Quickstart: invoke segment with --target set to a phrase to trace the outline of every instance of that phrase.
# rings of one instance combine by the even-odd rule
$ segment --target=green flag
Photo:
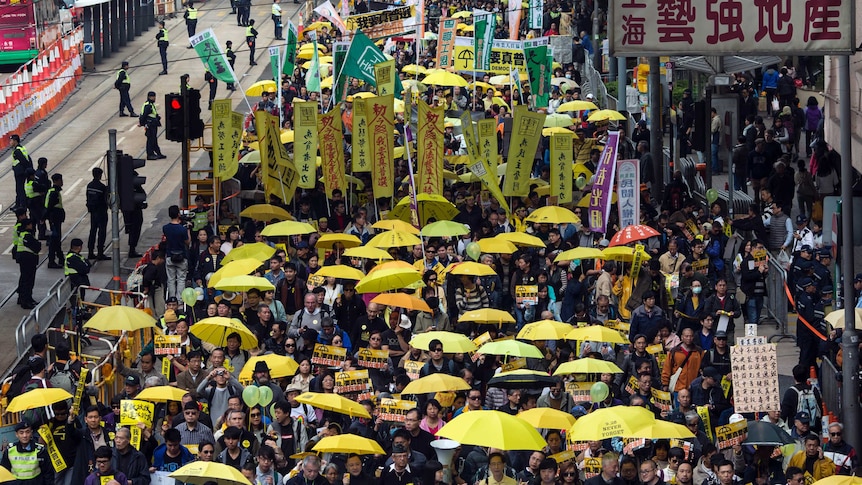
[[[295,68],[297,47],[298,29],[294,23],[288,20],[287,31],[287,42],[282,67],[282,73],[292,77]]]
[[[474,9],[473,14],[475,26],[474,33],[474,45],[475,52],[474,65],[474,69],[478,71],[490,71],[491,56],[496,26],[496,14],[482,10]]]
[[[271,46],[269,48],[270,62],[272,75],[274,80],[278,83],[280,79],[279,71],[280,51],[280,46]]]
[[[192,37],[190,42],[195,51],[206,68],[212,73],[214,77],[220,81],[228,83],[234,83],[238,81],[225,55],[221,50],[220,45],[212,29],[206,29],[206,30]]]
[[[387,60],[387,58],[361,30],[357,30],[350,44],[345,61],[339,78],[346,76],[357,78],[373,86],[377,86],[374,73],[374,65]],[[399,77],[395,76],[395,96],[400,99],[403,88]]]
[[[535,39],[525,40],[523,44],[524,54],[532,95],[535,103],[535,107],[540,108],[548,107],[552,73],[552,57],[548,55],[548,46],[549,40],[547,36]]]
[[[339,41],[333,43],[333,74],[335,77],[333,89],[335,94],[334,101],[337,103],[343,102],[345,98],[346,84],[347,76],[340,76],[350,44],[351,43]]]
[[[317,43],[315,39],[314,43],[313,56],[311,61],[311,65],[306,76],[306,87],[309,92],[321,92],[320,81],[320,67]]]

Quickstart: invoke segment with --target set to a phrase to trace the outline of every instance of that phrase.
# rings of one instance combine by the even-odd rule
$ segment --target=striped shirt
[[[193,429],[189,429],[188,424],[184,422],[175,428],[180,431],[181,438],[181,445],[187,446],[190,445],[198,445],[205,440],[215,444],[215,441],[211,429],[207,426],[198,422]]]

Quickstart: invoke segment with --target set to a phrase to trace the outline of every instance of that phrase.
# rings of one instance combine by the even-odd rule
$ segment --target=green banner
[[[287,42],[282,67],[282,73],[292,77],[295,68],[298,32],[297,26],[290,21],[288,21],[287,30]]]
[[[215,78],[222,82],[231,83],[237,82],[236,76],[231,68],[225,55],[221,50],[220,45],[212,29],[208,29],[190,38],[190,42],[192,46],[202,62]]]
[[[475,58],[474,63],[474,69],[478,71],[487,71],[491,69],[491,56],[496,26],[496,14],[482,10],[474,9],[473,14],[475,28],[474,33]]]
[[[273,80],[280,85],[279,65],[280,59],[280,46],[270,46],[269,49],[270,61],[272,76]]]
[[[335,103],[343,102],[345,97],[347,76],[340,75],[346,58],[350,43],[348,42],[333,42],[333,75],[335,76],[333,90],[335,95],[334,100]]]
[[[316,39],[313,43],[314,46],[311,65],[306,74],[306,87],[309,92],[321,92],[320,63],[317,43]]]
[[[339,77],[339,81],[347,76],[357,78],[373,86],[376,86],[376,80],[374,74],[374,65],[379,63],[384,62],[388,59],[372,41],[364,34],[359,29],[355,34],[346,55],[346,59]],[[400,99],[403,88],[399,77],[395,76],[395,96]]]
[[[524,52],[531,89],[531,91],[536,108],[544,108],[548,107],[550,94],[552,71],[552,58],[548,54],[548,46],[549,40],[546,36],[538,39],[525,40],[523,44],[524,48]]]

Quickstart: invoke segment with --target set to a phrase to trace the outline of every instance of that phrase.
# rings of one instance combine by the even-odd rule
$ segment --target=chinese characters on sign
[[[733,380],[733,387],[734,409],[739,413],[754,412],[779,411],[780,407],[777,354],[775,344],[763,344],[761,345],[738,345],[731,347],[731,365]]]
[[[394,141],[393,137],[394,125],[394,99],[392,95],[366,98],[366,113],[371,150],[371,160],[373,177],[373,192],[375,198],[386,197],[392,197],[394,184],[393,160]]]
[[[415,17],[416,11],[416,6],[406,6],[404,7],[398,7],[366,14],[350,16],[345,19],[345,25],[349,31],[354,31],[360,29],[371,38],[387,37],[392,35],[415,31],[415,26],[411,26],[409,22]]]
[[[573,150],[572,139],[573,135],[570,133],[556,133],[551,136],[550,163],[550,178],[551,196],[555,196],[558,204],[566,204],[573,202],[573,192],[572,188],[573,180]]]
[[[298,186],[302,188],[314,188],[315,184],[316,163],[318,147],[317,118],[318,107],[316,102],[308,102],[294,101],[294,124],[295,130],[294,153],[294,162],[299,177]]]
[[[491,49],[489,74],[500,75],[508,75],[512,69],[517,69],[521,72],[526,72],[526,63],[524,55],[522,41],[517,41],[494,39]],[[475,53],[472,37],[456,37],[455,42],[453,62],[456,71],[472,71]]]
[[[605,146],[600,157],[596,170],[595,180],[593,184],[589,202],[588,214],[589,226],[594,232],[605,233],[607,229],[607,221],[610,210],[612,195],[612,188],[614,180],[617,156],[617,149],[619,136],[618,132],[610,132]]]
[[[312,363],[331,367],[341,367],[346,358],[347,349],[342,347],[330,346],[319,344],[315,344],[311,361]]]
[[[419,177],[418,193],[441,194],[443,187],[443,123],[445,112],[443,106],[433,108],[423,101],[419,99],[418,116],[418,125],[417,150]]]
[[[529,195],[529,180],[537,147],[546,115],[543,113],[529,112],[525,106],[515,106],[514,111],[513,128],[510,140],[508,162],[504,180],[503,195],[522,197]]]
[[[319,116],[318,123],[318,134],[320,142],[321,164],[324,183],[327,196],[331,198],[333,190],[346,191],[346,184],[344,172],[344,163],[342,122],[340,105],[336,105],[330,112]]]
[[[437,47],[437,57],[439,66],[444,69],[452,65],[454,60],[455,38],[457,19],[446,18],[441,20],[439,31],[439,37]]]
[[[619,226],[624,228],[628,226],[633,226],[638,224],[640,220],[640,189],[639,160],[619,160],[617,163],[617,186],[619,221]]]
[[[840,20],[853,18],[853,0],[614,0],[612,4],[609,24],[618,27],[609,31],[611,54],[616,56],[671,55],[728,55],[773,53],[782,55],[787,52],[844,54],[854,52],[853,22]]]
[[[352,135],[352,171],[356,173],[367,172],[371,172],[371,157],[366,110],[366,101],[361,98],[354,98],[353,111],[353,123],[354,131]]]
[[[241,143],[241,135],[243,123],[243,114],[232,111],[232,102],[228,99],[213,101],[213,142],[214,176],[224,180],[232,178],[238,170],[237,152]]]

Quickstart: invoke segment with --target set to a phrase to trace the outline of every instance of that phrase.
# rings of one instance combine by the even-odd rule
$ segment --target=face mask
[[[700,215],[699,214],[698,211],[693,211],[692,214],[693,217],[696,218]]]
[[[566,73],[565,76],[567,79],[571,79],[572,77],[573,76],[569,73]]]
[[[702,288],[700,287],[693,287],[692,290],[693,294],[695,294],[696,295],[701,293]]]

